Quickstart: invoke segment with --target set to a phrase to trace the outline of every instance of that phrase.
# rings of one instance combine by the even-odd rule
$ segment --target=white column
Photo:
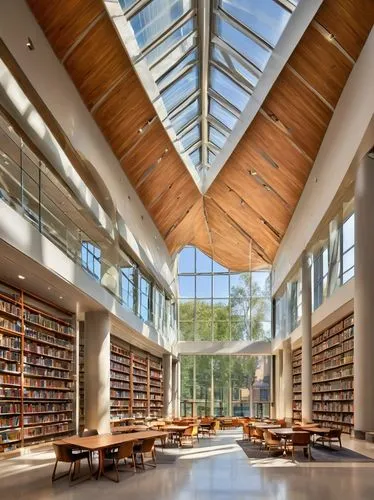
[[[311,310],[311,270],[308,255],[305,250],[302,255],[302,316],[301,320],[302,342],[302,422],[312,421],[312,359]]]
[[[214,391],[214,360],[212,356],[211,361],[211,388],[210,407],[210,416],[214,416],[214,408],[215,404]]]
[[[292,422],[292,410],[293,390],[292,367],[292,360],[291,339],[283,340],[283,371],[282,375],[283,385],[283,394],[284,412],[284,416],[287,422]]]
[[[85,428],[96,429],[101,433],[106,433],[110,432],[110,325],[111,327],[109,313],[103,312],[88,312],[85,316],[85,348],[84,352],[85,370],[84,384],[85,390]]]
[[[172,354],[164,354],[163,357],[163,393],[164,403],[163,410],[165,418],[171,418],[173,413],[172,382]]]
[[[355,289],[354,312],[354,425],[354,433],[356,438],[365,438],[365,432],[374,430],[374,392],[372,388],[372,382],[374,378],[374,363],[373,359],[374,347],[373,321],[374,317],[373,311],[374,299],[374,260],[373,256],[374,244],[374,159],[367,156],[362,160],[357,173],[355,191]]]
[[[174,417],[175,417],[179,416],[180,400],[179,392],[180,388],[180,381],[179,383],[180,375],[180,363],[179,361],[175,361],[172,365],[172,413]]]

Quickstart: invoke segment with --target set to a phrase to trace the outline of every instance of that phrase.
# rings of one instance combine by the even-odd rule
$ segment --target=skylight
[[[117,27],[135,68],[177,150],[201,191],[205,192],[229,155],[229,149],[235,146],[255,115],[267,93],[318,7],[319,2],[303,2],[298,6],[299,0],[214,0],[197,2],[197,0],[104,0],[108,11]],[[291,30],[289,47],[278,55],[277,48],[281,38],[288,29],[290,19],[303,9],[301,15],[303,26],[296,34]],[[271,75],[266,76],[262,85],[262,74],[269,71]],[[272,67],[268,70],[269,62],[272,58]],[[252,98],[258,92],[261,97]]]

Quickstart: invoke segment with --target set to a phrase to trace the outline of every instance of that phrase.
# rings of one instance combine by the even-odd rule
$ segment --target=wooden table
[[[177,425],[167,425],[163,427],[162,430],[163,431],[167,432],[169,434],[174,434],[172,433],[178,434],[179,440],[179,446],[181,441],[180,438],[181,436],[187,428],[192,427],[192,425],[185,425],[181,426]]]
[[[319,426],[311,427],[307,427],[303,428],[301,425],[301,429],[306,432],[309,432],[314,438],[314,435],[324,436],[324,435],[329,433],[331,430],[331,428],[325,427],[317,427]],[[316,443],[315,438],[311,441],[314,447]],[[323,444],[322,444],[323,446],[325,445]]]
[[[109,476],[105,474],[104,462],[106,449],[117,448],[122,444],[128,442],[141,440],[149,438],[158,438],[166,436],[166,432],[154,431],[144,431],[140,432],[114,435],[108,434],[85,437],[74,436],[65,438],[58,441],[68,446],[74,447],[90,451],[99,451],[99,465],[96,480],[101,476],[105,476],[109,479],[114,480]]]
[[[149,427],[145,425],[131,425],[129,426],[118,426],[112,427],[111,432],[113,434],[129,433],[136,432],[146,431],[149,430]]]
[[[276,429],[278,428],[271,428],[273,429],[269,429],[269,432],[284,440],[284,448],[283,455],[286,455],[287,451],[287,439],[296,434],[304,433],[307,431],[301,430],[294,430],[291,428],[282,428]]]
[[[262,423],[256,424],[258,423],[253,423],[252,426],[256,428],[258,428],[264,430],[268,430],[272,429],[281,428],[281,425],[279,424],[268,424]]]

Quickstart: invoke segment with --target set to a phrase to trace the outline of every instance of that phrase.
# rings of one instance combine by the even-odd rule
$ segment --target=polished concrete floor
[[[193,448],[179,450],[171,448],[165,450],[166,457],[159,461],[171,463],[161,463],[154,469],[136,473],[122,472],[120,484],[114,483],[104,478],[77,483],[70,487],[66,477],[52,484],[50,480],[54,461],[53,451],[47,450],[35,452],[19,457],[0,461],[0,500],[42,500],[53,499],[74,500],[119,499],[144,500],[209,500],[243,499],[264,500],[346,500],[374,500],[374,463],[311,463],[295,464],[285,458],[273,458],[250,461],[235,441],[242,435],[239,431],[222,431],[216,437],[201,439],[199,444]],[[344,445],[374,459],[374,445],[345,438]]]

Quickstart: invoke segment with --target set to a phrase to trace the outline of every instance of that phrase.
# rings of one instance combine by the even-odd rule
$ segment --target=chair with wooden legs
[[[288,444],[291,448],[292,454],[292,459],[294,462],[294,452],[296,447],[302,447],[304,451],[304,455],[306,455],[306,450],[308,453],[308,457],[310,462],[312,460],[311,449],[310,433],[308,432],[297,432],[291,436],[291,438]]]
[[[249,441],[250,439],[250,428],[249,424],[243,423],[243,437],[242,435],[243,440],[246,439]]]
[[[109,451],[106,455],[105,459],[112,459],[114,468],[116,473],[116,482],[119,482],[119,472],[126,471],[126,469],[119,469],[119,463],[122,459],[126,465],[126,458],[131,458],[132,460],[133,472],[136,472],[136,465],[134,451],[133,446],[133,442],[128,442],[121,445],[117,448]]]
[[[137,456],[140,455],[141,463],[143,470],[145,470],[145,465],[148,465],[150,467],[156,467],[157,464],[156,459],[156,454],[154,445],[155,441],[155,438],[148,438],[143,440],[140,444],[136,444],[133,449],[134,456],[136,461]],[[152,463],[144,463],[144,454],[151,454]]]
[[[280,439],[275,436],[268,430],[264,430],[263,434],[264,436],[264,447],[268,449],[270,455],[271,451],[275,449],[276,450],[281,450],[282,448],[282,443]]]
[[[340,447],[341,448],[342,448],[341,437],[341,429],[331,429],[329,432],[316,438],[315,443],[319,442],[323,445],[324,445],[326,441],[329,445],[331,449],[332,447],[331,445],[333,441],[339,443]]]
[[[56,459],[52,475],[52,482],[68,475],[70,482],[74,481],[75,477],[77,463],[79,468],[81,459],[87,459],[90,471],[90,475],[92,475],[92,471],[90,455],[89,451],[76,451],[75,450],[73,454],[73,449],[63,444],[53,443],[54,452],[55,452]],[[70,465],[68,472],[61,474],[58,477],[56,474],[57,466],[58,462],[69,463]]]
[[[260,444],[260,447],[262,447],[264,440],[264,430],[259,427],[255,427],[252,432],[251,435],[251,437],[254,443],[256,443],[256,442]]]

